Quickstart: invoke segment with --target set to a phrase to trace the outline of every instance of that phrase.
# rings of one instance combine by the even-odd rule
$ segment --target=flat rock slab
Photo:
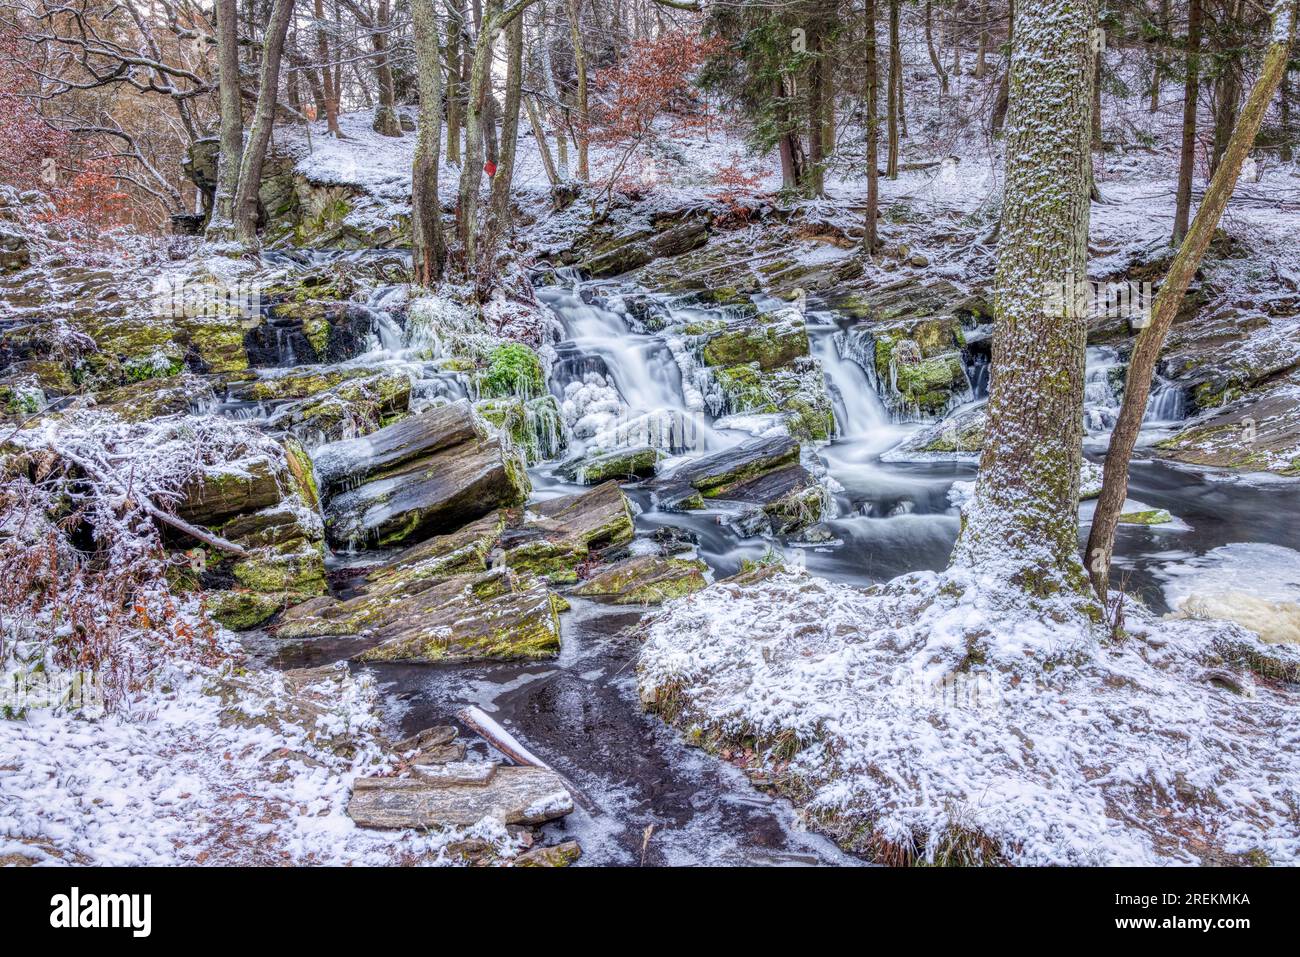
[[[485,435],[468,402],[462,401],[428,410],[364,437],[331,443],[316,450],[313,455],[317,480],[323,493],[329,494],[342,486],[384,476],[410,462],[432,456],[439,452],[470,441],[482,440]]]
[[[593,550],[626,542],[632,538],[634,533],[633,517],[626,497],[615,481],[608,481],[586,492],[551,499],[529,506],[530,511],[542,517],[541,527],[557,529],[566,535],[578,538]]]
[[[698,501],[692,501],[692,490],[706,497],[727,497],[731,489],[771,471],[797,464],[799,457],[799,444],[790,436],[773,436],[748,440],[728,449],[685,463],[655,483],[655,487],[662,490],[661,503],[685,508],[699,507]]]
[[[496,509],[520,504],[527,497],[527,480],[521,463],[496,440],[474,440],[441,450],[430,456],[405,463],[399,468],[332,497],[325,506],[328,538],[336,544],[363,543],[383,546],[416,542],[431,535],[443,534]]]
[[[707,584],[705,577],[707,566],[699,560],[676,559],[645,555],[626,559],[603,570],[577,587],[573,593],[585,597],[604,597],[616,604],[655,604],[703,589]]]
[[[356,780],[347,813],[358,826],[384,829],[415,828],[467,827],[485,818],[493,818],[505,824],[534,825],[568,815],[574,807],[571,795],[557,774],[545,768],[525,767],[498,767],[483,780],[474,780],[472,776],[437,775],[426,772],[411,778],[364,778]]]

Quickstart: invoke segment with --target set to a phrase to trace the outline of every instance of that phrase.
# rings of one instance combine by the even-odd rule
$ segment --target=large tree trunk
[[[523,16],[517,18],[507,29],[507,64],[506,87],[499,148],[499,162],[493,179],[491,203],[494,235],[501,236],[509,223],[509,211],[510,193],[517,146],[522,80]]]
[[[1087,315],[1059,293],[1086,280],[1090,180],[1091,30],[1096,24],[1095,0],[1022,0],[1018,7],[1011,71],[1004,194],[994,291],[993,373],[988,406],[987,434],[972,505],[967,509],[951,562],[987,574],[1036,600],[1087,602],[1087,581],[1078,554],[1078,514]]]
[[[899,132],[899,98],[898,87],[901,73],[899,37],[899,25],[900,9],[899,0],[889,0],[889,59],[886,96],[887,102],[887,153],[886,174],[889,179],[896,180],[898,173]]]
[[[1171,244],[1176,246],[1182,242],[1188,228],[1195,161],[1196,131],[1196,120],[1198,101],[1201,18],[1202,13],[1201,0],[1189,0],[1188,27],[1186,54],[1182,132],[1175,216]]]
[[[1295,33],[1295,0],[1276,0],[1272,11],[1273,33],[1261,70],[1189,230],[1174,259],[1152,307],[1150,322],[1139,334],[1128,366],[1123,400],[1107,454],[1102,491],[1095,510],[1087,546],[1088,566],[1096,593],[1104,599],[1108,591],[1110,567],[1119,515],[1126,499],[1129,463],[1144,417],[1154,370],[1167,334],[1180,307],[1186,291],[1209,246],[1270,103],[1280,83]]]
[[[582,182],[589,182],[590,178],[588,160],[588,83],[586,59],[580,26],[581,0],[565,0],[569,16],[577,85],[577,99],[576,106],[578,115],[577,132],[577,166],[576,175]]]
[[[388,50],[388,33],[391,23],[390,0],[379,0],[375,21],[375,30],[371,37],[375,54],[376,72],[378,87],[378,102],[372,128],[383,136],[402,137],[400,121],[396,111],[394,80]]]
[[[866,73],[864,95],[866,103],[866,158],[867,190],[864,226],[864,248],[868,255],[874,254],[878,245],[878,162],[879,142],[877,46],[876,39],[876,0],[864,0],[864,65]]]
[[[218,53],[220,121],[220,147],[214,203],[206,234],[209,239],[220,242],[230,241],[234,235],[234,212],[243,148],[243,127],[239,75],[238,17],[236,0],[217,0],[216,9]]]
[[[275,0],[264,37],[257,99],[247,145],[241,160],[235,204],[235,234],[238,241],[249,248],[256,247],[260,181],[266,153],[273,127],[278,95],[280,67],[286,34],[293,10],[294,0]]]
[[[412,0],[412,14],[419,97],[419,113],[413,162],[412,227],[412,255],[416,283],[430,287],[440,278],[444,256],[441,228],[441,210],[438,195],[439,165],[442,126],[441,71],[438,25],[432,0]]]

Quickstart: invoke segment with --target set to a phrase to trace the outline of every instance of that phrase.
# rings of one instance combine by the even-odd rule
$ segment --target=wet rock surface
[[[540,768],[499,766],[481,761],[466,765],[444,765],[438,774],[421,774],[406,778],[361,778],[356,781],[347,813],[359,826],[381,828],[436,828],[474,825],[486,817],[508,824],[540,824],[573,812],[573,799],[556,773]]]
[[[529,492],[528,479],[516,452],[495,439],[488,439],[467,403],[461,402],[424,412],[362,438],[323,446],[313,456],[325,496],[326,529],[331,541],[340,544],[362,542],[379,546],[399,545],[452,530],[497,508],[521,504]]]

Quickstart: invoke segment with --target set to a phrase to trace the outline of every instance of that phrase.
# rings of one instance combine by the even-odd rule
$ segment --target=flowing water
[[[578,837],[588,863],[691,863],[806,864],[848,862],[831,843],[803,832],[788,805],[755,789],[732,767],[683,744],[676,733],[642,713],[635,691],[636,624],[642,612],[575,599],[563,622],[563,650],[555,662],[372,667],[387,693],[389,722],[404,732],[456,721],[457,710],[471,703],[493,715],[533,752],[572,780],[583,794],[576,813],[546,828],[549,838]],[[863,584],[945,565],[960,523],[947,498],[953,482],[974,477],[971,463],[882,463],[880,455],[920,426],[896,422],[865,368],[848,322],[830,311],[807,312],[811,348],[825,374],[836,417],[835,438],[803,459],[832,491],[832,504],[815,542],[743,536],[720,507],[691,513],[658,512],[648,491],[629,485],[639,535],[671,527],[719,578],[738,571],[743,561],[777,550],[823,577]],[[734,311],[700,307],[612,283],[581,284],[571,275],[566,284],[539,290],[539,297],[555,314],[566,338],[556,345],[549,386],[563,409],[571,451],[594,443],[656,444],[678,460],[744,441],[756,426],[750,420],[726,418],[708,378],[681,337],[653,330],[664,322],[730,318]],[[1294,484],[1252,486],[1154,462],[1134,463],[1130,497],[1183,519],[1177,528],[1121,526],[1116,561],[1129,589],[1158,611],[1166,611],[1157,573],[1160,565],[1235,541],[1262,541],[1300,549],[1300,529],[1276,519],[1294,493]],[[464,384],[413,358],[384,308],[383,290],[371,296],[373,349],[355,362],[408,368],[424,398],[464,393]],[[1113,350],[1089,349],[1086,422],[1092,447],[1102,447],[1118,407],[1122,376]],[[282,665],[317,663],[351,653],[347,642],[269,652]],[[1156,390],[1147,411],[1150,427],[1166,427],[1182,415],[1180,393],[1167,385]],[[581,491],[558,476],[555,462],[530,469],[537,498]],[[975,403],[987,396],[987,364],[978,354],[964,357]]]

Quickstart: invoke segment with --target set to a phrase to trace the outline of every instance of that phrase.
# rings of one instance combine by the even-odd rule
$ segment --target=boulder
[[[283,609],[326,592],[322,525],[316,510],[318,502],[308,457],[292,438],[285,443],[283,457],[264,456],[236,469],[210,470],[189,487],[176,512],[188,521],[209,527],[224,538],[244,548],[248,554],[237,556],[213,550],[204,554],[200,583],[209,590],[208,606],[215,619],[236,631],[258,626]]]
[[[1293,372],[1285,377],[1250,390],[1225,406],[1198,416],[1173,436],[1156,444],[1155,450],[1162,458],[1193,465],[1255,471],[1267,471],[1283,475],[1300,475],[1300,373]]]
[[[466,401],[461,401],[428,410],[363,438],[329,444],[316,450],[313,455],[318,481],[326,498],[339,487],[390,475],[412,462],[428,458],[446,449],[485,439],[485,433]]]
[[[789,436],[772,436],[748,440],[728,449],[684,463],[665,476],[661,477],[653,484],[662,502],[680,508],[702,508],[702,498],[728,497],[732,489],[768,472],[797,464],[799,459],[799,444]]]
[[[775,417],[793,438],[810,441],[825,441],[833,435],[835,424],[833,408],[820,364],[814,359],[805,356],[797,359],[786,367],[764,371],[755,363],[713,369],[713,379],[717,385],[722,408],[730,415],[758,415]]]
[[[628,542],[634,535],[633,517],[626,497],[615,482],[608,481],[587,492],[545,500],[530,506],[530,510],[542,518],[540,524],[561,529],[565,535],[579,538],[591,551]]]
[[[928,424],[882,455],[883,461],[925,461],[935,459],[950,459],[965,461],[976,460],[982,450],[987,422],[987,406],[981,405],[959,411],[936,423]]]
[[[508,825],[534,825],[565,816],[573,811],[573,799],[560,777],[548,769],[528,766],[513,767],[477,762],[487,765],[489,772],[469,771],[458,777],[451,773],[434,777],[419,775],[404,778],[380,777],[356,779],[347,812],[358,826],[376,828],[435,828],[468,827],[487,817]],[[466,768],[466,763],[444,766],[450,769]]]
[[[598,235],[591,243],[585,256],[579,263],[581,270],[594,278],[618,275],[645,265],[657,259],[679,255],[699,247],[708,242],[709,235],[707,210],[689,211],[653,218],[650,222]]]
[[[578,860],[582,852],[579,843],[573,839],[556,845],[533,848],[516,857],[512,866],[519,867],[566,867]]]
[[[760,370],[768,370],[789,364],[797,358],[809,354],[809,343],[804,318],[797,310],[789,309],[773,313],[769,313],[731,325],[724,331],[708,336],[701,349],[701,359],[708,366],[729,366],[757,362]]]
[[[328,390],[281,405],[268,417],[268,428],[289,432],[309,447],[368,435],[391,423],[406,412],[409,405],[411,390],[411,380],[405,373],[380,373],[364,378],[352,378]]]

